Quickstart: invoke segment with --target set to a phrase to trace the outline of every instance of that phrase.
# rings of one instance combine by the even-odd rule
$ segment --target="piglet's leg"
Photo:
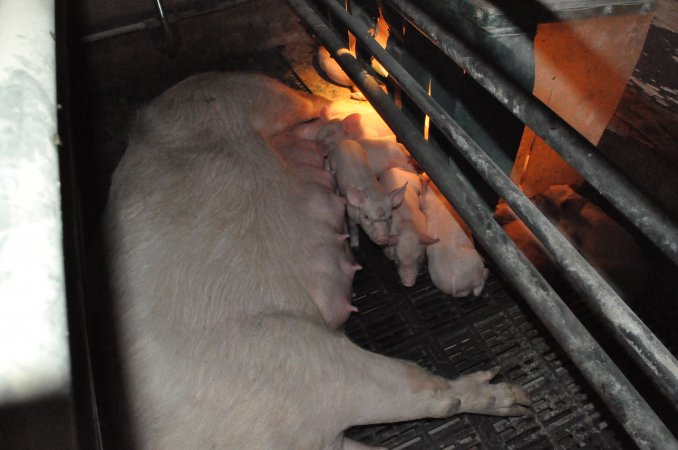
[[[355,249],[359,247],[359,228],[358,224],[350,220],[349,219],[349,224],[350,246]]]

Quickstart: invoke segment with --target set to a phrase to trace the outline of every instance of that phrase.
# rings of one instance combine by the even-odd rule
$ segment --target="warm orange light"
[[[379,15],[375,27],[370,29],[370,33],[382,48],[386,48],[387,43],[390,33],[388,25],[383,16],[381,5],[378,6]],[[375,58],[371,58],[371,67],[380,75],[385,78],[388,77],[388,73],[384,67]]]
[[[518,186],[521,190],[523,190],[525,182],[528,167],[531,154],[532,153],[528,151],[525,156],[521,170]]]
[[[349,31],[348,34],[348,40],[349,48],[350,52],[354,55],[356,54],[356,39],[354,35]],[[350,0],[345,0],[345,8],[348,13],[351,13]]]
[[[427,142],[429,138],[430,119],[429,115],[425,115],[424,124],[424,128],[423,132],[424,138]],[[431,96],[431,80],[429,77],[428,90],[428,95]]]

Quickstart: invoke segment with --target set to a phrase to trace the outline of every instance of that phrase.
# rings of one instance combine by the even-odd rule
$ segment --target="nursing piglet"
[[[369,168],[365,152],[361,145],[355,141],[341,141],[329,152],[328,161],[330,170],[335,172],[339,193],[346,198],[349,223],[350,245],[355,248],[359,246],[359,224],[372,241],[379,245],[386,245],[389,240],[392,216],[392,210],[402,204],[405,187],[401,185],[385,192],[375,176]]]
[[[139,114],[126,152],[114,174],[104,220],[114,319],[120,334],[121,364],[132,422],[133,443],[121,443],[115,448],[161,449],[353,449],[366,447],[344,437],[343,431],[351,426],[471,413],[502,415],[523,415],[531,401],[520,387],[511,383],[489,384],[499,369],[477,372],[452,381],[434,375],[417,365],[365,351],[331,328],[308,291],[316,242],[335,242],[340,247],[325,246],[331,255],[339,254],[342,236],[329,226],[326,236],[321,221],[310,214],[308,190],[323,186],[306,182],[285,166],[267,139],[316,116],[324,102],[259,75],[210,73],[191,77],[166,91]]]
[[[432,187],[430,181],[424,184],[420,198],[422,211],[427,215],[427,232],[432,238],[436,238],[440,241],[427,247],[428,268],[433,284],[444,293],[457,297],[465,296],[472,293],[477,296],[483,289],[488,272],[485,268],[482,259],[466,234],[447,208],[443,201]]]
[[[320,113],[320,123],[323,125],[317,133],[316,138],[325,148],[330,148],[341,140],[349,140],[372,139],[386,137],[390,137],[395,140],[393,133],[373,109],[372,112],[354,112],[349,114],[344,117],[333,117],[327,108],[323,108]]]
[[[363,147],[367,155],[369,167],[378,178],[387,170],[393,168],[398,168],[415,173],[416,171],[415,163],[409,158],[409,154],[402,144],[398,143],[394,137],[381,137],[379,138],[371,138],[359,139],[358,141]]]
[[[421,188],[421,180],[417,174],[398,168],[386,170],[380,179],[382,186],[387,189],[406,183],[406,189],[403,203],[393,211],[393,221],[387,247],[384,250],[384,254],[396,264],[401,282],[404,286],[409,287],[413,286],[424,261],[426,247],[439,241],[426,234],[427,219],[420,207],[419,195]]]

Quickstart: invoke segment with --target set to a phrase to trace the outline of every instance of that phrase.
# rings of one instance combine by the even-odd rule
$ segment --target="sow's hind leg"
[[[288,316],[272,315],[266,319],[267,339],[271,339],[269,351],[277,349],[274,359],[285,353],[284,373],[277,373],[280,378],[296,380],[299,392],[291,396],[297,409],[305,412],[301,423],[323,431],[327,449],[357,448],[351,440],[344,442],[343,430],[356,425],[403,421],[421,418],[440,418],[463,412],[506,416],[524,414],[531,403],[529,396],[517,385],[510,383],[490,383],[500,368],[467,375],[454,380],[448,380],[434,375],[413,363],[383,356],[361,349],[343,335],[306,320]],[[298,348],[301,341],[303,350],[290,353],[280,352],[281,349]]]

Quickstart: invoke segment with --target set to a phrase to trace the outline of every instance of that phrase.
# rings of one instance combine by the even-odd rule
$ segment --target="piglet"
[[[329,79],[339,85],[353,88],[355,86],[353,82],[334,59],[331,56],[326,48],[322,46],[319,46],[317,56],[318,65]]]
[[[587,258],[597,269],[603,272],[617,291],[629,298],[639,295],[645,290],[649,277],[649,269],[641,248],[630,233],[600,208],[574,190],[572,185],[552,185],[543,192],[534,196],[533,200],[538,207],[547,214],[556,225],[570,240],[581,254]]]
[[[465,296],[472,293],[477,296],[483,289],[488,272],[485,268],[482,259],[474,247],[471,241],[448,209],[444,197],[439,196],[431,182],[427,181],[424,185],[420,196],[421,208],[427,217],[427,232],[431,237],[438,238],[438,242],[426,248],[429,273],[435,286],[444,293],[457,297]]]
[[[387,170],[395,167],[415,173],[416,171],[415,163],[409,158],[409,154],[402,144],[398,143],[394,137],[382,137],[378,138],[369,138],[359,139],[358,141],[363,147],[367,155],[369,167],[378,178]]]
[[[419,195],[421,188],[421,180],[417,174],[398,168],[393,168],[386,171],[379,180],[385,190],[405,183],[406,189],[403,203],[393,213],[393,222],[388,244],[384,251],[385,255],[396,264],[401,283],[408,288],[414,285],[418,274],[424,261],[426,247],[439,241],[426,234],[427,220],[419,205]]]
[[[341,140],[358,140],[367,153],[370,167],[377,177],[386,170],[392,167],[399,167],[414,172],[416,171],[416,164],[410,157],[409,153],[402,144],[398,143],[395,136],[373,109],[362,110],[366,112],[354,112],[345,116],[340,116],[333,118],[329,108],[323,108],[320,112],[320,118],[314,123],[314,130],[318,130],[315,136],[322,148],[330,149]],[[318,123],[325,124],[318,129]]]
[[[330,147],[342,140],[352,140],[369,139],[385,137],[389,137],[395,140],[394,134],[374,109],[368,103],[368,108],[352,108],[348,110],[341,110],[338,112],[333,112],[334,105],[340,102],[336,102],[320,110],[320,122],[324,124],[315,138],[320,141],[323,146]]]
[[[340,194],[346,198],[349,223],[350,245],[355,248],[359,243],[358,225],[360,225],[372,241],[379,245],[387,245],[389,238],[392,216],[392,210],[402,203],[405,190],[405,186],[395,187],[386,194],[375,176],[369,168],[365,151],[358,142],[345,140],[338,143],[329,154],[328,159],[329,167],[336,175],[338,190]]]

